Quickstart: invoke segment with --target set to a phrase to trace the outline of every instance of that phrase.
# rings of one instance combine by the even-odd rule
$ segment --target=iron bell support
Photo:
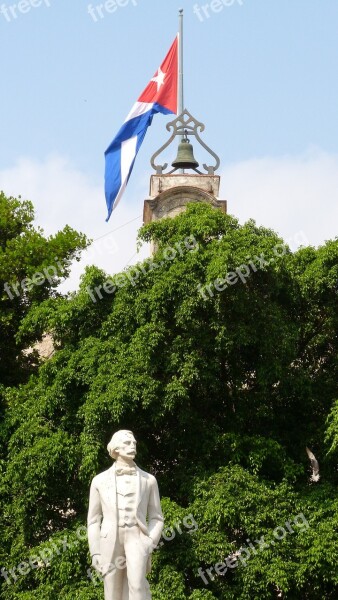
[[[216,164],[214,166],[203,164],[206,174],[213,175],[220,165],[220,159],[205,143],[201,138],[199,133],[204,131],[205,127],[204,124],[198,121],[186,109],[175,119],[167,124],[167,131],[172,131],[170,139],[152,156],[151,161],[152,166],[158,175],[170,174],[179,169],[191,169],[200,174],[204,174],[196,169],[199,165],[194,157],[193,148],[188,139],[188,136],[194,136],[198,142],[214,159]],[[155,163],[156,158],[170,145],[177,136],[183,138],[179,145],[177,158],[172,164],[173,168],[170,172],[164,173],[168,167],[167,163],[160,165]]]

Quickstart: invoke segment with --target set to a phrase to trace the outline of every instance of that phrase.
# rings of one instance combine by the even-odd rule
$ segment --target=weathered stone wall
[[[227,201],[218,199],[220,181],[220,177],[214,175],[182,174],[176,175],[152,175],[150,183],[150,197],[145,200],[144,207],[143,221],[146,223],[166,217],[174,217],[184,211],[188,203],[195,202],[206,202],[217,208],[225,212],[227,211]]]

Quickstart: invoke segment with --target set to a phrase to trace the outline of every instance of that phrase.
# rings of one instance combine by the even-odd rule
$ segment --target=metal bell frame
[[[168,162],[161,165],[155,164],[156,159],[173,141],[176,137],[180,136],[181,138],[189,136],[194,136],[201,146],[215,159],[216,163],[214,166],[203,164],[206,173],[203,173],[196,168],[192,167],[190,168],[201,175],[206,174],[213,175],[220,165],[220,159],[205,143],[200,137],[199,132],[203,132],[205,129],[205,125],[194,118],[186,108],[176,119],[168,123],[166,127],[169,132],[172,130],[171,138],[151,157],[151,164],[157,175],[171,174],[178,170],[181,167],[177,167],[166,173],[163,172],[168,168]]]

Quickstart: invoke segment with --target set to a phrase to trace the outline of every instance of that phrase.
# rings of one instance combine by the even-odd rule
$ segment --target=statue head
[[[107,446],[108,453],[113,459],[117,459],[119,456],[127,460],[133,460],[136,455],[136,441],[132,432],[128,430],[120,430],[115,433]]]

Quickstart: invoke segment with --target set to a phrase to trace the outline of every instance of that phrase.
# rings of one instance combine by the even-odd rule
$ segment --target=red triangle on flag
[[[137,102],[152,103],[157,103],[174,113],[177,114],[178,79],[178,36],[177,36],[166,57],[154,76],[140,96]]]

